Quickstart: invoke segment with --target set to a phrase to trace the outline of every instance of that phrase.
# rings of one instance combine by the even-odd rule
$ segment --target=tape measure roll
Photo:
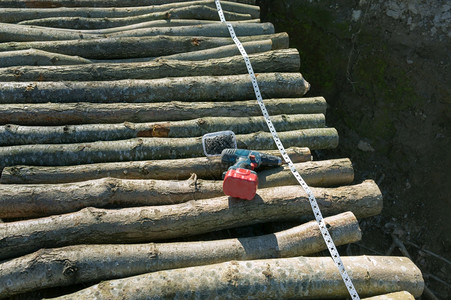
[[[360,298],[349,276],[346,271],[339,254],[324,221],[322,214],[315,198],[312,192],[304,180],[296,169],[279,138],[277,133],[264,104],[254,71],[253,70],[250,60],[243,46],[237,37],[233,28],[232,24],[226,21],[224,15],[220,2],[220,0],[215,0],[215,2],[220,19],[220,21],[226,24],[232,38],[244,59],[253,87],[257,100],[269,129],[278,148],[282,156],[289,167],[292,173],[307,194],[316,220],[319,226],[321,233],[333,260],[339,271],[348,291],[352,298],[360,300]]]

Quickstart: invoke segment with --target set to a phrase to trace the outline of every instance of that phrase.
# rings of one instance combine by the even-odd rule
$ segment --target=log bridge
[[[257,104],[245,65],[225,26],[219,20],[213,0],[0,0],[0,298],[18,297],[72,299],[298,299],[347,298],[347,290],[328,253],[305,193],[285,166],[259,172],[260,188],[252,201],[229,198],[222,193],[221,173],[227,169],[217,157],[207,158],[202,152],[201,135],[210,132],[232,129],[237,135],[238,147],[278,154]],[[378,215],[382,209],[382,194],[374,181],[354,182],[353,164],[347,158],[313,161],[311,151],[338,147],[338,132],[325,123],[326,101],[323,97],[304,97],[310,86],[301,74],[299,52],[290,48],[287,33],[276,33],[273,24],[260,22],[260,11],[254,0],[221,0],[227,21],[231,21],[253,64],[266,106],[289,154],[316,197],[332,237],[338,246],[360,241],[362,234],[357,220]],[[407,257],[349,256],[343,262],[360,296],[375,299],[414,299],[422,294],[424,286],[421,272]]]

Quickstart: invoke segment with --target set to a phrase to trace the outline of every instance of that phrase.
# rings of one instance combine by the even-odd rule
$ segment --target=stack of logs
[[[0,219],[0,299],[26,293],[36,298],[51,295],[67,299],[186,299],[226,299],[345,298],[349,294],[332,260],[324,251],[320,257],[313,255],[326,249],[305,193],[285,166],[258,172],[260,182],[258,195],[251,201],[223,197],[221,175],[226,168],[217,157],[205,158],[200,137],[209,132],[232,129],[237,135],[238,147],[274,153],[276,148],[256,101],[246,67],[224,24],[220,23],[213,0],[0,0]],[[281,139],[301,174],[313,190],[335,243],[341,245],[358,241],[361,235],[357,220],[379,214],[382,208],[381,192],[372,180],[353,185],[353,168],[349,159],[312,161],[310,150],[335,148],[338,144],[338,131],[325,125],[326,101],[321,97],[301,98],[310,87],[299,72],[300,62],[298,51],[289,48],[287,33],[274,33],[272,24],[260,23],[258,6],[251,0],[221,1],[227,19],[231,21],[253,64],[266,105]],[[382,299],[412,299],[421,295],[424,283],[419,269],[406,257],[359,256],[342,258],[359,294],[365,297],[394,293]],[[295,227],[273,232],[290,220],[299,223]]]

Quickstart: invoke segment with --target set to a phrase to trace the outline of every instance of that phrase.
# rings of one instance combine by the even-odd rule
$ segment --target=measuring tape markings
[[[269,129],[278,148],[284,159],[288,165],[292,173],[307,194],[316,220],[319,226],[321,233],[333,260],[337,267],[349,293],[353,299],[361,300],[345,268],[330,234],[324,221],[322,214],[318,205],[316,199],[311,190],[297,170],[287,153],[282,143],[270,118],[270,116],[264,104],[254,71],[253,70],[250,60],[243,46],[237,37],[233,28],[232,24],[226,21],[224,15],[220,2],[220,0],[215,0],[215,2],[221,22],[226,24],[232,38],[244,59],[253,87],[257,100]]]

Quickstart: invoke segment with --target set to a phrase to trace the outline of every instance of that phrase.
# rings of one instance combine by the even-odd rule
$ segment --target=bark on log
[[[74,165],[107,162],[112,162],[179,158],[198,157],[204,156],[201,137],[189,138],[143,138],[114,141],[103,141],[88,143],[64,144],[43,144],[0,147],[0,170],[7,166],[20,165],[18,164],[47,166]],[[338,144],[338,132],[333,128],[318,128],[283,132],[279,132],[279,136],[286,147],[307,147],[313,150],[335,148]],[[237,135],[237,148],[269,150],[276,149],[271,133],[265,132],[258,132],[249,134]]]
[[[65,183],[89,180],[110,177],[128,179],[144,179],[181,180],[188,179],[193,172],[201,179],[221,179],[224,167],[219,158],[215,157],[201,157],[197,158],[145,161],[113,163],[102,163],[85,165],[52,167],[26,166],[20,166],[6,167],[1,174],[0,183],[4,184],[47,183]],[[309,169],[311,164],[316,166],[327,162],[311,162],[311,153],[309,148],[303,148],[293,147],[286,149],[290,158],[294,163],[303,162],[309,162],[309,165],[298,166],[299,170]],[[273,155],[280,156],[279,150],[267,150],[262,152]],[[343,169],[347,169],[345,161]],[[352,173],[352,167],[349,162],[350,169]]]
[[[212,24],[193,26],[165,27],[145,28],[117,32],[105,35],[103,34],[90,34],[72,29],[72,31],[49,27],[44,27],[29,25],[23,25],[4,23],[0,23],[0,42],[13,42],[48,41],[69,40],[92,39],[123,37],[140,37],[164,35],[175,36],[197,36],[220,37],[229,37],[230,35],[225,24],[219,23]],[[274,26],[270,23],[252,23],[236,22],[233,26],[236,32],[237,36],[245,36],[274,34]]]
[[[236,45],[227,45],[225,46],[202,50],[182,53],[164,56],[155,59],[177,60],[181,61],[196,61],[210,59],[221,58],[233,56],[240,55],[240,53]],[[283,49],[288,47],[287,43],[286,47],[275,47],[271,40],[266,40],[264,41],[248,42],[242,43],[248,55],[256,53],[260,53],[270,51],[276,49]]]
[[[130,58],[126,59],[104,60],[91,60],[92,63],[120,63],[143,62],[155,61],[160,59],[169,60],[196,61],[201,61],[209,59],[216,59],[234,56],[241,55],[235,44],[233,45],[229,45],[212,48],[210,49],[194,51],[156,57],[152,57]],[[276,47],[271,40],[264,40],[260,41],[241,43],[245,49],[247,54],[252,54],[266,52],[277,49],[285,49],[289,46],[287,43],[285,47]]]
[[[231,260],[250,260],[267,258],[290,257],[312,254],[327,249],[316,222],[312,221],[287,230],[268,235],[246,238],[194,242],[141,244],[125,245],[84,245],[42,250],[26,256],[0,263],[0,294],[5,297],[30,291],[52,287],[65,286],[83,283],[126,277],[163,270],[219,263]],[[361,240],[361,233],[355,216],[349,211],[335,216],[324,218],[332,237],[337,246]],[[74,271],[68,275],[69,269]]]
[[[406,291],[402,291],[400,292],[396,292],[383,295],[380,295],[362,299],[363,300],[415,300],[415,297],[410,293]]]
[[[159,102],[182,101],[192,102],[213,101],[231,101],[243,99],[255,99],[255,94],[248,74],[241,75],[178,77],[144,80],[130,79],[110,81],[81,81],[77,82],[67,81],[35,82],[4,82],[0,87],[0,104],[15,103],[44,103],[51,102],[58,103],[81,102],[101,103],[116,102]],[[257,73],[261,93],[264,98],[302,97],[309,89],[311,85],[304,79],[300,73]]]
[[[146,62],[118,63],[97,63],[84,66],[78,65],[46,66],[16,66],[0,69],[0,82],[14,81],[18,82],[31,81],[102,81],[128,79],[155,79],[167,77],[212,76],[218,76],[240,74],[247,74],[248,71],[241,55],[237,55],[230,57],[205,60],[193,62],[189,61],[168,60],[163,58],[157,60]],[[295,49],[284,49],[249,55],[254,71],[258,73],[283,72],[299,72],[300,64],[299,52]]]
[[[139,23],[157,20],[178,19],[194,19],[220,21],[217,10],[204,5],[193,5],[180,8],[171,9],[166,11],[149,13],[141,15],[117,18],[99,17],[55,17],[36,19],[23,21],[18,23],[20,25],[34,25],[46,27],[85,30],[89,30],[118,27],[131,25]],[[227,11],[223,11],[226,19],[232,21],[249,20],[253,18],[250,14],[245,14],[235,13]]]
[[[263,131],[269,132],[269,130],[264,117],[207,117],[192,120],[169,122],[145,123],[133,123],[127,122],[119,124],[97,124],[77,125],[55,126],[50,127],[34,126],[24,126],[8,124],[0,127],[0,146],[24,145],[29,144],[60,144],[102,141],[124,140],[139,137],[166,137],[175,138],[194,137],[201,136],[207,133],[225,130],[230,130],[237,134],[246,134],[254,132]],[[297,115],[279,115],[271,116],[271,120],[278,131],[287,131],[303,129],[322,128],[326,128],[324,114],[299,114]]]
[[[197,35],[190,37],[181,37],[161,36],[134,38],[135,37],[109,38],[104,38],[88,40],[70,40],[46,42],[20,42],[0,43],[0,52],[7,51],[25,50],[32,48],[50,52],[76,56],[92,59],[111,59],[149,57],[154,57],[208,49],[228,45],[234,45],[233,39],[228,38],[202,37]],[[239,38],[243,42],[266,40],[271,39],[273,43],[272,49],[288,48],[288,35],[285,33],[277,33],[279,34],[261,35]]]
[[[95,1],[89,0],[19,0],[0,0],[0,7],[11,8],[47,8],[70,7],[125,7],[140,6],[159,5],[163,5],[169,3],[174,3],[185,2],[188,0],[97,0]],[[247,4],[251,5],[255,5],[256,1],[254,0],[228,0],[228,2],[234,2]]]
[[[73,212],[86,207],[123,207],[176,204],[189,201],[224,196],[222,181],[210,181],[200,180],[193,174],[187,181],[160,180],[144,180],[105,178],[76,183],[56,184],[18,184],[0,185],[0,218],[32,218]],[[296,165],[304,180],[311,186],[323,186],[345,184],[351,183],[353,179],[353,170],[349,159],[337,161],[327,161],[323,163],[301,163]],[[297,183],[288,168],[281,168],[277,171],[269,170],[258,172],[259,188],[267,188],[280,186],[293,185]],[[227,166],[220,166],[222,171],[227,170]],[[334,168],[326,168],[330,165]]]
[[[175,101],[163,103],[111,103],[107,104],[101,103],[63,103],[27,104],[6,104],[0,105],[0,125],[11,123],[23,125],[61,125],[82,124],[103,123],[140,122],[174,121],[208,117],[225,117],[260,116],[261,112],[255,100],[243,101],[219,102],[181,102]],[[305,98],[265,99],[264,103],[270,115],[286,114],[288,112],[294,114],[305,114],[326,113],[327,103],[323,97]]]
[[[205,5],[211,8],[216,8],[214,1],[210,0],[200,0],[196,1],[192,1],[169,3],[156,6],[154,5],[148,6],[126,7],[63,7],[51,9],[45,8],[5,8],[0,11],[0,22],[9,23],[15,23],[27,20],[48,18],[55,17],[74,17],[97,18],[114,18],[135,16],[158,12],[163,12],[170,9],[179,8],[195,5]],[[256,19],[260,17],[260,10],[259,6],[238,3],[227,1],[221,1],[221,5],[224,10],[237,13],[249,14]]]
[[[136,243],[183,237],[230,228],[280,220],[308,218],[312,219],[311,207],[307,196],[301,186],[286,186],[259,190],[257,196],[251,201],[234,199],[226,196],[171,205],[116,209],[112,210],[90,208],[86,208],[74,213],[14,222],[0,223],[0,260],[16,257],[45,248],[79,244]],[[382,208],[382,195],[374,181],[366,181],[358,185],[335,188],[311,188],[325,217],[347,211],[352,211],[358,219],[379,214]]]
[[[205,299],[209,298],[220,299],[312,299],[331,298],[340,299],[347,298],[349,294],[335,265],[330,257],[298,257],[247,261],[232,261],[218,264],[160,271],[122,279],[106,281],[74,293],[52,299],[110,299],[114,296],[121,299]],[[343,263],[361,297],[371,296],[395,291],[406,290],[418,297],[423,292],[424,283],[421,272],[410,259],[403,257],[359,256],[357,257],[342,257]]]
[[[15,66],[45,66],[68,65],[72,65],[89,64],[92,62],[90,60],[77,56],[72,56],[44,51],[35,49],[26,49],[28,50],[8,51],[4,52],[0,52],[0,68],[3,68]]]

